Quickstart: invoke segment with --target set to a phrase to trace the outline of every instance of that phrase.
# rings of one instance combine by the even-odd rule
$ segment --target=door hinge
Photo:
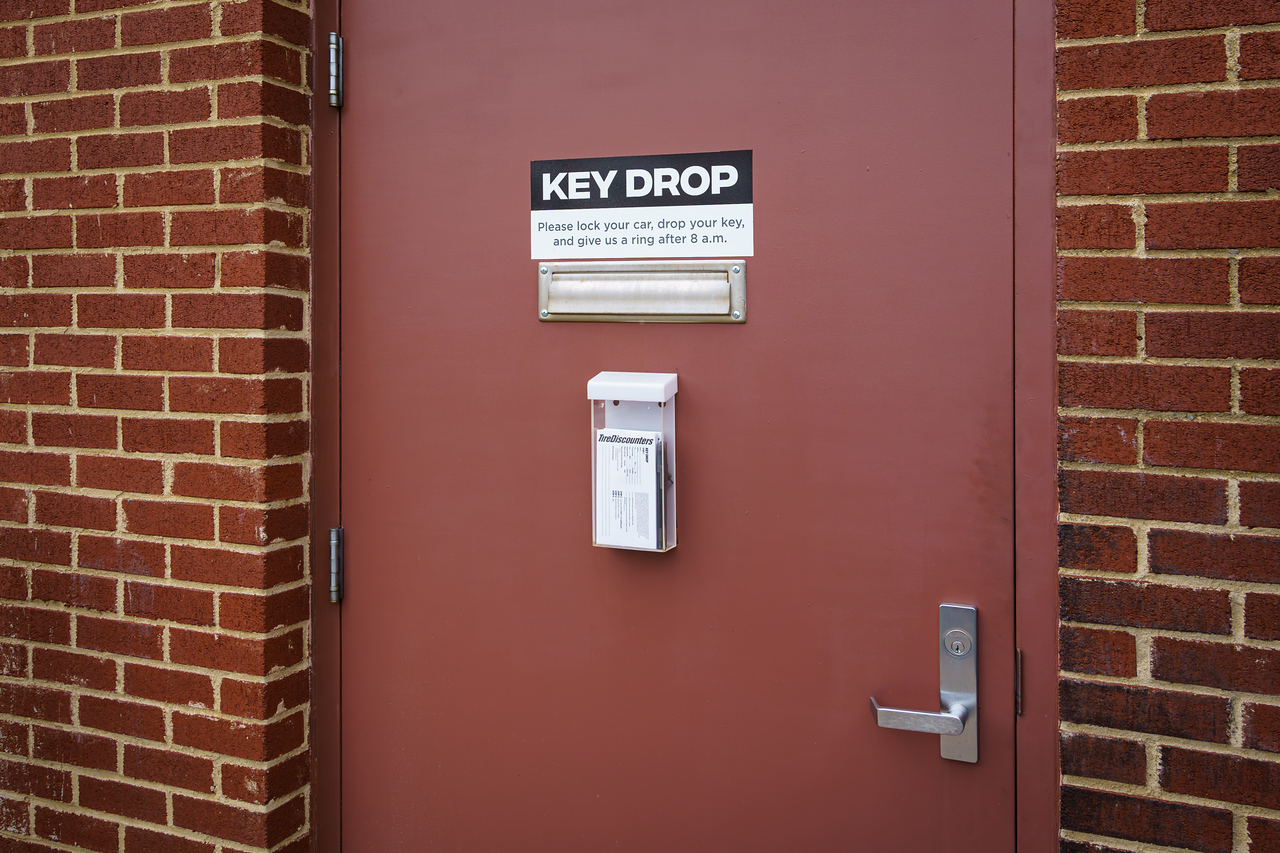
[[[1014,689],[1014,703],[1015,715],[1021,716],[1023,712],[1022,707],[1022,672],[1023,668],[1022,653],[1020,649],[1015,648]]]
[[[343,104],[344,85],[343,74],[343,47],[344,39],[337,34],[332,32],[328,34],[328,51],[329,59],[328,82],[328,102],[331,107],[341,108]]]
[[[330,528],[329,535],[330,559],[329,586],[329,599],[331,603],[338,603],[343,599],[344,585],[344,570],[343,566],[344,548],[343,527]]]

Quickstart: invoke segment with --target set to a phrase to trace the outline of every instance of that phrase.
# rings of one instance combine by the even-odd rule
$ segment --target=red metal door
[[[1012,4],[962,0],[773,3],[720,0],[534,0],[456,3],[388,0],[343,6],[348,82],[342,133],[342,521],[346,531],[347,596],[342,608],[344,850],[581,851],[1000,851],[1013,849],[1012,432]],[[741,149],[754,151],[755,255],[747,260],[749,321],[744,325],[540,324],[527,234],[530,160]],[[592,548],[587,380],[600,370],[678,372],[679,547],[665,555]],[[938,706],[937,605],[948,601],[979,608],[981,760],[974,765],[941,760],[937,736],[876,728],[867,700],[931,711]]]

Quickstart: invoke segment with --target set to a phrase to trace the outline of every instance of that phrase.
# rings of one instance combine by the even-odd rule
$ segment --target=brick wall
[[[1184,849],[1217,853],[1280,850],[1280,348],[1280,3],[1270,0],[1062,0],[1058,3],[1060,404],[1062,820],[1063,852]]]
[[[224,850],[301,850],[307,848],[308,536],[308,40],[307,5],[259,0],[154,3],[147,0],[0,0],[0,600],[0,794],[0,849],[17,853],[73,849],[131,853],[212,853]]]

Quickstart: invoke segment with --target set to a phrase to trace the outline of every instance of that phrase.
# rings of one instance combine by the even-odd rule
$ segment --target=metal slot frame
[[[605,261],[539,262],[538,267],[538,312],[541,321],[671,323],[745,323],[746,317],[745,260]],[[669,282],[685,274],[693,274],[690,278],[704,278],[709,273],[720,273],[726,277],[729,289],[728,305],[715,313],[689,313],[678,310],[633,313],[626,304],[628,297],[620,288],[619,299],[620,310],[616,312],[584,313],[551,310],[553,281],[557,275],[588,279],[595,273],[600,273],[599,283],[624,282],[632,285],[629,289],[634,291],[636,283],[643,284],[646,273],[654,273],[653,282]]]

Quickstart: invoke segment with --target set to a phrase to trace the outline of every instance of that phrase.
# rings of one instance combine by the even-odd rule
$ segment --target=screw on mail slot
[[[746,319],[745,290],[745,260],[708,261],[613,261],[543,262],[538,265],[539,318],[546,321],[741,323]]]

